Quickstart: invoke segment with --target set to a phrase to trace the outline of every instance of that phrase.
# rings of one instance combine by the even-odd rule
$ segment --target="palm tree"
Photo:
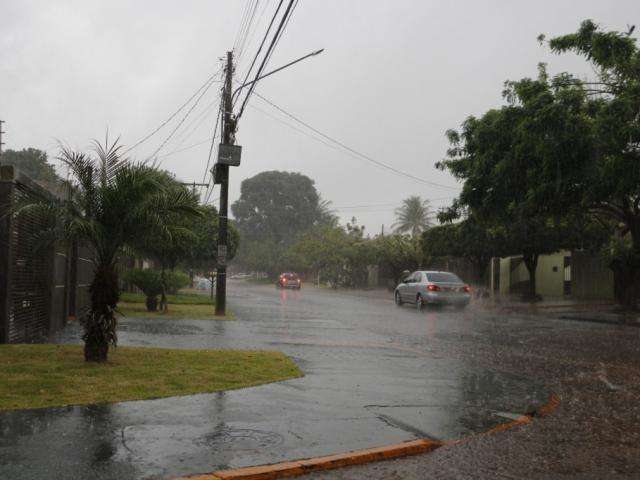
[[[396,209],[395,212],[397,221],[392,226],[396,233],[411,233],[412,237],[416,238],[421,233],[433,225],[431,208],[428,200],[423,200],[418,196],[411,196],[403,201],[402,206]]]
[[[94,278],[90,286],[90,305],[80,319],[84,328],[84,356],[86,361],[103,362],[107,360],[109,347],[117,343],[116,329],[117,325],[116,308],[119,298],[117,262],[121,250],[149,232],[171,235],[171,225],[166,222],[177,212],[190,215],[197,214],[190,195],[183,189],[167,189],[164,173],[153,167],[142,163],[133,163],[122,157],[116,141],[109,145],[108,138],[103,146],[98,141],[93,141],[93,155],[74,151],[62,145],[59,159],[69,167],[71,179],[66,182],[67,192],[66,199],[55,201],[41,201],[20,206],[17,213],[24,209],[37,209],[55,217],[58,221],[42,235],[52,241],[59,239],[78,240],[93,248]]]

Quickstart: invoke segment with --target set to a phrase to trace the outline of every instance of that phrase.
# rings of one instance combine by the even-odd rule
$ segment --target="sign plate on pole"
[[[220,265],[226,265],[227,250],[227,246],[225,245],[218,245],[217,256],[217,263]]]
[[[218,163],[231,166],[239,166],[240,164],[241,155],[242,147],[238,145],[219,144],[218,155]]]

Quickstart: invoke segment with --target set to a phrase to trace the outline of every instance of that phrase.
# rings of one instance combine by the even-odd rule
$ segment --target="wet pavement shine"
[[[389,296],[378,298],[324,290],[305,285],[301,291],[283,291],[270,287],[230,281],[229,306],[237,314],[237,321],[121,319],[119,331],[119,345],[177,348],[248,349],[278,349],[293,358],[306,375],[302,378],[234,391],[122,403],[25,410],[0,413],[0,478],[25,479],[114,479],[163,478],[338,453],[421,438],[449,440],[490,429],[547,402],[550,394],[538,383],[523,377],[480,368],[471,361],[448,357],[442,347],[459,337],[492,336],[496,327],[489,314],[468,310],[435,309],[420,313],[409,307],[396,308]],[[62,343],[79,343],[79,328],[73,323],[57,338]],[[513,322],[523,322],[523,328],[531,328],[530,321],[514,318]]]

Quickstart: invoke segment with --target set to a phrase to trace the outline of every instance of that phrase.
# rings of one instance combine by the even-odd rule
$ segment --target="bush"
[[[134,285],[141,290],[146,297],[146,305],[148,311],[156,311],[158,303],[157,297],[162,293],[162,281],[161,272],[157,270],[147,269],[132,269],[125,272],[123,276],[124,280]],[[175,294],[180,289],[188,285],[190,280],[188,276],[182,272],[165,271],[165,283],[166,293]]]
[[[134,285],[141,290],[146,297],[146,305],[148,311],[157,311],[157,297],[162,291],[162,285],[160,272],[149,269],[132,269],[127,271],[123,275],[123,279],[128,282]]]
[[[175,294],[181,289],[185,287],[190,284],[190,279],[188,275],[180,271],[165,271],[165,277],[167,293],[171,294]]]

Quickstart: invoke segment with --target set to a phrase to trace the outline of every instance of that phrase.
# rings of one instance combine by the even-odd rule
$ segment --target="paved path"
[[[473,363],[449,358],[444,347],[459,337],[491,336],[497,327],[488,314],[440,309],[419,313],[409,307],[397,308],[386,298],[367,298],[307,287],[299,291],[278,291],[272,287],[230,282],[230,307],[237,313],[238,321],[153,320],[123,319],[119,333],[120,345],[184,348],[224,348],[277,349],[291,356],[305,372],[304,378],[237,391],[116,404],[9,412],[0,415],[0,478],[97,478],[101,479],[158,478],[321,455],[388,444],[416,438],[450,439],[487,429],[545,402],[549,396],[539,385],[527,379],[477,368]],[[78,342],[77,326],[69,326],[60,337],[60,342]],[[530,321],[514,318],[526,328],[531,328]]]

